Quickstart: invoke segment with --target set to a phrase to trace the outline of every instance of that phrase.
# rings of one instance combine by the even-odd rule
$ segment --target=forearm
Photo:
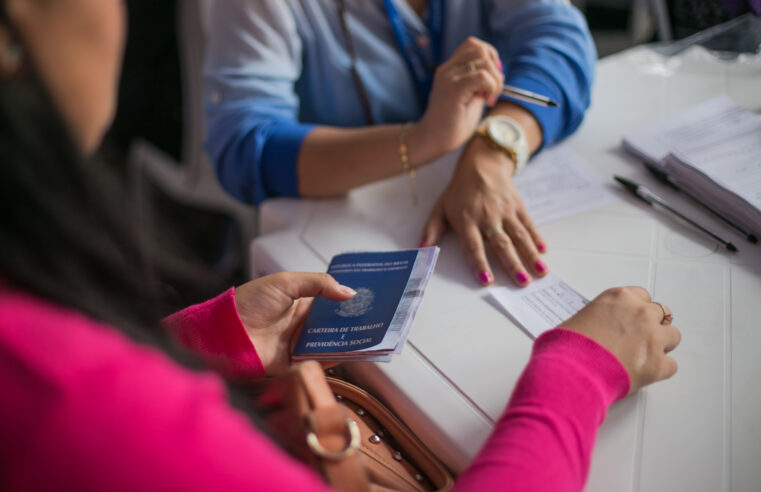
[[[510,483],[510,490],[540,492],[577,492],[582,490],[587,477],[596,434],[610,404],[628,393],[629,379],[626,371],[614,355],[592,340],[569,330],[558,329],[548,332],[537,339],[531,359],[517,384],[507,409],[497,424],[492,435],[470,467],[465,471],[458,481],[457,490],[493,490]]]
[[[179,342],[202,358],[210,366],[230,377],[241,377],[256,378],[265,376],[264,367],[251,340],[248,335],[238,313],[234,297],[234,290],[230,289],[215,298],[202,303],[188,307],[164,319],[163,324],[175,337]]]
[[[299,154],[297,167],[299,186],[299,194],[304,197],[325,197],[343,194],[354,188],[396,175],[403,172],[400,150],[402,124],[347,129],[322,126],[311,131],[303,141]],[[444,152],[438,149],[433,135],[422,129],[418,123],[410,123],[405,131],[405,140],[410,165],[414,168],[418,168],[440,157]]]

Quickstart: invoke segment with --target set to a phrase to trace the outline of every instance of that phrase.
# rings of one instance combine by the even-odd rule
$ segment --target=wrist
[[[632,388],[631,373],[621,359],[599,341],[581,332],[560,325],[554,329],[548,330],[536,339],[532,351],[532,358],[549,356],[555,358],[567,358],[574,361],[584,368],[588,376],[596,378],[600,383],[598,387],[604,391],[604,397],[606,406],[628,395]]]
[[[522,128],[526,138],[529,155],[533,155],[541,145],[543,141],[543,133],[542,128],[537,119],[533,114],[522,106],[514,102],[510,101],[501,100],[492,108],[488,111],[488,116],[508,116],[517,122]]]
[[[509,177],[513,176],[516,166],[515,161],[508,156],[505,152],[495,148],[490,144],[486,137],[478,135],[474,135],[466,145],[460,158],[459,166],[464,168],[473,167],[487,166],[492,168],[496,167],[505,171]]]
[[[439,158],[448,152],[436,139],[434,132],[430,131],[422,121],[411,123],[410,122],[406,137],[410,164],[414,168],[420,167]]]

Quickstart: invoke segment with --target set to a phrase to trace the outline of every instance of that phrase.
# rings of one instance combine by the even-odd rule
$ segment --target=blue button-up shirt
[[[368,125],[351,69],[351,60],[341,27],[336,0],[216,0],[211,10],[210,35],[205,68],[205,100],[207,132],[205,147],[212,159],[222,185],[238,199],[257,204],[269,196],[298,196],[297,161],[302,141],[314,125],[352,127]],[[496,46],[505,67],[506,83],[549,96],[562,104],[559,108],[545,108],[530,104],[523,104],[538,120],[544,133],[543,145],[549,145],[569,135],[580,123],[589,102],[596,53],[583,16],[564,0],[450,0],[446,1],[442,59],[446,60],[469,35],[483,39]],[[355,44],[358,71],[368,92],[373,119],[380,124],[419,120],[422,114],[415,83],[400,52],[382,0],[345,0],[348,26]],[[427,25],[404,0],[394,0],[397,10],[415,38],[427,39]]]

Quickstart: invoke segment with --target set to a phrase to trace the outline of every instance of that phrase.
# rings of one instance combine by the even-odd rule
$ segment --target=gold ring
[[[489,240],[493,237],[498,234],[504,234],[505,232],[501,225],[493,225],[495,226],[491,226],[484,231],[484,235],[487,240]]]
[[[652,302],[660,307],[663,313],[663,316],[661,320],[661,324],[670,324],[673,320],[673,315],[669,313],[667,313],[666,309],[661,303],[654,301],[650,301]]]

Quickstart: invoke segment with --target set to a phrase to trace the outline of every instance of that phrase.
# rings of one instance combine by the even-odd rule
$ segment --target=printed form
[[[618,196],[605,186],[605,182],[601,176],[585,162],[586,161],[568,146],[562,145],[541,152],[526,168],[515,176],[514,181],[527,210],[536,224],[542,224],[604,206],[619,201]]]
[[[626,149],[655,164],[662,165],[664,158],[674,150],[689,153],[693,147],[704,145],[720,145],[728,138],[749,131],[748,126],[757,123],[758,116],[737,106],[732,99],[725,95],[721,95],[661,121],[643,126],[625,135],[622,142]]]
[[[666,168],[685,180],[699,182],[701,177],[697,174],[697,180],[691,176],[690,166],[723,188],[735,194],[761,212],[761,117],[748,112],[747,123],[738,133],[724,136],[720,142],[693,142],[692,146],[677,147],[678,152],[676,158],[687,164],[682,166],[677,165],[670,167],[668,160]]]
[[[555,327],[572,316],[588,303],[587,299],[555,275],[550,274],[543,278],[534,280],[529,286],[522,288],[515,286],[503,286],[490,289],[490,294],[499,304],[510,318],[515,322],[532,338],[536,338],[544,332]]]

